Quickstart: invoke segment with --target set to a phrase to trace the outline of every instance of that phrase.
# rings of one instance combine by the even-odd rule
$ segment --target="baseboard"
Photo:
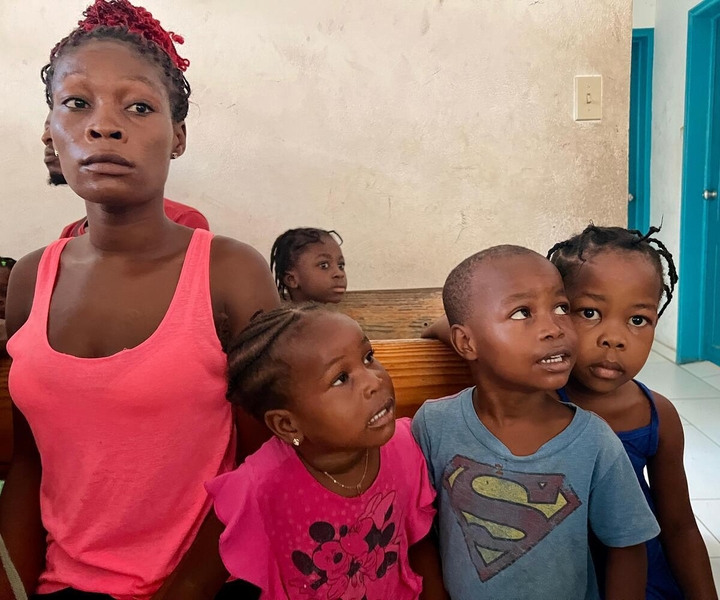
[[[677,362],[677,355],[676,350],[656,340],[655,340],[653,344],[653,351],[665,358],[675,363]]]

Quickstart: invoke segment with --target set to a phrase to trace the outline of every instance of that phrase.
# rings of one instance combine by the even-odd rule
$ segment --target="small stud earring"
[[[301,442],[299,438],[294,438],[292,441],[293,446],[298,447],[300,446]]]
[[[173,159],[173,160],[178,158],[178,153],[175,153],[175,152],[171,154],[171,159]]]
[[[55,157],[59,157],[59,154],[57,150],[54,150],[54,155]]]

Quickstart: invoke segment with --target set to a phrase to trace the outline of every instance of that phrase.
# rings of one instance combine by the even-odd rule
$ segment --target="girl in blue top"
[[[683,461],[683,429],[676,410],[669,400],[634,380],[649,356],[657,322],[671,300],[678,277],[672,256],[663,244],[652,235],[660,230],[652,227],[647,235],[621,228],[589,225],[583,233],[555,245],[547,254],[563,277],[578,338],[578,358],[566,388],[560,391],[561,398],[597,414],[607,421],[620,438],[630,458],[648,502],[658,520],[662,531],[659,537],[648,542],[648,568],[647,599],[670,600],[685,598],[717,599],[708,554],[692,513]],[[650,483],[643,474],[646,466]]]

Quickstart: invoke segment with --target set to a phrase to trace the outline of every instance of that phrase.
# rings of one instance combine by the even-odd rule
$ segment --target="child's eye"
[[[89,107],[89,104],[85,101],[79,98],[69,98],[63,102],[63,105],[69,108],[74,109],[84,109]]]
[[[147,104],[142,102],[133,103],[129,108],[128,106],[128,110],[137,114],[148,114],[154,112],[152,108]]]
[[[342,385],[348,381],[349,380],[349,376],[347,372],[341,372],[338,377],[332,382],[331,387],[338,387]]]
[[[569,312],[569,306],[566,304],[562,304],[562,305],[557,306],[554,312],[559,315],[567,315]]]
[[[329,269],[329,265],[330,266],[328,262],[323,262],[318,265],[321,269],[325,270]]]
[[[641,327],[650,324],[650,320],[644,316],[636,315],[631,317],[629,321],[630,324],[636,327]]]
[[[340,263],[338,266],[341,271],[344,271],[345,269],[345,263]]]
[[[522,320],[530,318],[531,316],[530,310],[526,308],[520,308],[509,317],[513,320]]]
[[[363,362],[367,365],[372,364],[374,361],[374,351],[372,350],[367,353]]]
[[[600,320],[600,312],[595,309],[583,309],[579,311],[583,318],[587,320]]]

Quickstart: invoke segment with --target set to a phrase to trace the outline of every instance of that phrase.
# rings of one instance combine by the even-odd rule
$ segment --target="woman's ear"
[[[186,149],[187,143],[187,131],[185,121],[173,124],[175,140],[174,141],[172,153],[173,157],[178,157],[183,155]]]

